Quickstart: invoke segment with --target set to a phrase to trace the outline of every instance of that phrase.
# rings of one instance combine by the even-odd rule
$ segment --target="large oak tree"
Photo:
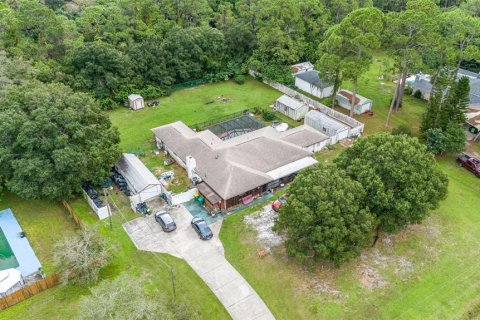
[[[119,156],[118,142],[119,138],[117,130],[113,128],[107,116],[99,108],[96,102],[90,95],[73,92],[69,87],[59,84],[45,84],[38,82],[30,82],[15,86],[11,86],[0,99],[0,180],[4,181],[9,190],[25,198],[32,199],[48,198],[53,199],[70,196],[78,191],[82,182],[89,180],[98,182],[108,176],[111,168]]]

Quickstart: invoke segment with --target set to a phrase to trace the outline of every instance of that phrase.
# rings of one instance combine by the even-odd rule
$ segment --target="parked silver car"
[[[176,224],[173,219],[167,211],[160,211],[154,214],[155,219],[160,225],[162,228],[164,232],[170,232],[175,231],[177,227]]]

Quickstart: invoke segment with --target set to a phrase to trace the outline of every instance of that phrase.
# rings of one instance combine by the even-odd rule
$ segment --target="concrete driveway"
[[[153,216],[147,217],[141,217],[124,224],[124,228],[136,246],[139,250],[163,253],[167,253],[185,260],[210,288],[222,303],[234,320],[258,320],[275,319],[270,311],[263,301],[248,283],[225,258],[223,246],[218,237],[222,221],[210,225],[215,237],[208,241],[201,241],[189,223],[193,216],[184,208],[177,208],[169,211],[177,225],[177,230],[166,234],[155,221]]]

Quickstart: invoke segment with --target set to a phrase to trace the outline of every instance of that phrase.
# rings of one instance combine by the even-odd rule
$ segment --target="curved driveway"
[[[167,253],[185,260],[210,288],[222,303],[233,319],[237,320],[265,320],[275,319],[270,311],[263,301],[249,284],[229,262],[225,259],[223,246],[218,237],[221,226],[221,221],[210,226],[215,236],[209,241],[200,240],[190,225],[192,217],[185,208],[171,209],[169,212],[176,222],[177,230],[171,233],[164,233],[152,216],[146,218],[141,217],[124,224],[124,228],[136,246],[140,250],[163,253]]]

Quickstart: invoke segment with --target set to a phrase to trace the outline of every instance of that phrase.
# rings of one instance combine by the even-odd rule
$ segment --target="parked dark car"
[[[457,160],[463,167],[467,169],[473,173],[478,177],[480,177],[480,160],[476,158],[465,153],[462,153],[457,159]]]
[[[135,208],[136,208],[136,211],[144,215],[149,215],[151,212],[151,210],[145,202],[140,202],[142,203],[138,203]]]
[[[154,214],[154,216],[156,221],[159,223],[162,228],[164,232],[170,232],[175,231],[177,227],[176,224],[173,219],[168,212],[164,211],[160,211]]]
[[[153,101],[148,103],[147,102],[147,106],[151,107],[158,106],[159,106],[160,102],[159,104],[159,101]]]
[[[208,226],[204,219],[197,217],[193,219],[192,218],[191,224],[193,228],[197,233],[202,240],[208,240],[212,238],[213,234],[211,230]]]

